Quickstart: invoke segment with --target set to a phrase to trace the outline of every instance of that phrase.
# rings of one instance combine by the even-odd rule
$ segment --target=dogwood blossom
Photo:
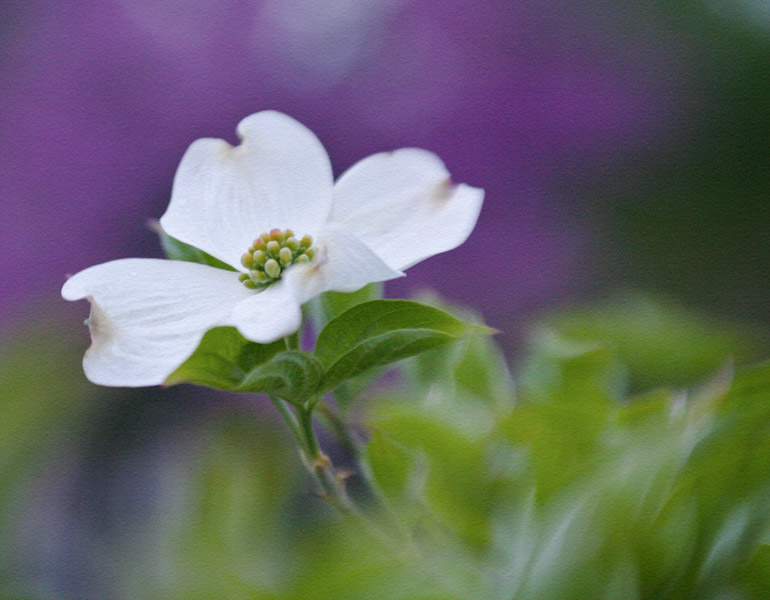
[[[242,143],[234,147],[223,140],[206,138],[194,142],[184,155],[175,176],[170,203],[159,223],[169,235],[204,251],[237,270],[233,271],[190,262],[136,258],[121,259],[89,267],[70,278],[61,289],[65,300],[87,299],[92,303],[88,323],[93,341],[83,360],[86,375],[94,384],[135,387],[160,384],[193,353],[206,331],[216,326],[234,326],[249,341],[269,343],[296,332],[301,323],[301,305],[324,291],[353,291],[367,284],[399,277],[408,266],[462,244],[475,226],[483,199],[483,190],[462,184],[454,186],[443,163],[432,153],[414,148],[373,155],[355,164],[334,183],[329,157],[312,131],[284,114],[268,110],[244,118],[236,129]]]

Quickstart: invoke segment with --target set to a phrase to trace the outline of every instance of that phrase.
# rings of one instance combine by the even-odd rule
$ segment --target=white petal
[[[233,312],[233,322],[244,337],[258,343],[270,343],[295,332],[300,326],[302,317],[299,301],[295,296],[291,287],[284,281],[280,281],[242,301],[236,306]]]
[[[453,187],[449,174],[441,160],[432,153],[417,149],[404,149],[393,152],[376,154],[360,161],[343,174],[335,185],[331,221],[345,224],[367,245],[393,269],[402,270],[433,255],[453,249],[465,241],[475,226],[484,196],[483,190],[462,184]]]
[[[223,140],[207,138],[194,142],[184,155],[175,177],[170,204],[160,221],[162,226],[170,235],[207,252],[233,266],[238,266],[240,257],[259,234],[274,228],[291,229],[300,236],[307,234],[315,236],[327,218],[331,207],[333,178],[328,156],[317,137],[307,128],[286,115],[271,110],[251,115],[240,122],[236,131],[243,142],[235,148]]]
[[[231,313],[236,303],[254,294],[242,285],[235,273],[195,263],[154,259],[122,259],[90,267],[69,279],[62,288],[62,296],[68,300],[88,299],[93,303],[88,323],[91,330],[92,344],[84,358],[84,370],[89,380],[99,385],[136,387],[160,384],[193,353],[204,333],[212,327],[232,324]]]
[[[289,268],[283,278],[294,291],[295,296],[303,303],[325,291],[333,291],[352,292],[369,283],[383,281],[403,276],[402,272],[391,268],[376,254],[343,225],[328,223],[316,245],[317,254],[313,263],[306,265],[299,265]]]

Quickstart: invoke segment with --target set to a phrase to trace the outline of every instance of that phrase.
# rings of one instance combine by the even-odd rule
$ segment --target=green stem
[[[300,350],[299,328],[296,332],[284,338],[286,345],[288,350]]]
[[[346,425],[337,411],[332,408],[325,400],[318,404],[318,409],[326,420],[327,424],[334,436],[343,448],[356,462],[360,462],[361,442],[357,437]]]
[[[354,460],[358,476],[362,482],[367,488],[372,499],[381,506],[384,512],[393,523],[397,529],[401,530],[401,525],[389,502],[381,490],[363,456],[363,443],[355,433],[344,421],[338,412],[323,400],[317,406],[325,418],[335,437],[340,444],[350,455]]]
[[[304,409],[299,407],[298,411],[300,427],[304,435],[307,450],[306,463],[309,470],[315,477],[321,487],[324,498],[342,513],[348,515],[358,515],[357,510],[346,493],[343,474],[337,472],[328,456],[321,451],[312,423],[312,408]]]
[[[269,398],[273,404],[278,410],[280,414],[288,426],[293,437],[304,454],[307,450],[305,439],[299,423],[295,415],[291,410],[286,402],[269,394]]]
[[[365,529],[387,543],[392,543],[392,540],[362,514],[347,494],[345,487],[345,474],[337,471],[329,458],[321,449],[313,427],[312,418],[313,403],[306,407],[296,407],[294,412],[289,408],[288,403],[274,396],[268,396],[288,425],[292,435],[298,444],[305,464],[320,486],[322,494],[325,500],[342,514],[355,520]]]
[[[296,408],[297,416],[292,412],[287,403],[276,397],[269,395],[270,400],[277,409],[288,426],[291,433],[300,448],[306,465],[311,473],[317,480],[327,501],[346,514],[354,513],[354,508],[345,490],[344,479],[335,470],[329,458],[321,450],[312,423],[312,409]]]
[[[312,410],[308,409],[299,409],[299,423],[306,442],[306,446],[308,451],[308,457],[312,460],[316,460],[320,458],[322,454],[312,424]]]

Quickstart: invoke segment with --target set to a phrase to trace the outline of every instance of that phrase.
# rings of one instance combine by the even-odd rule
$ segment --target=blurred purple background
[[[394,296],[426,285],[481,311],[491,324],[504,328],[530,310],[590,288],[595,278],[595,219],[577,197],[583,183],[641,152],[654,152],[683,113],[681,89],[688,76],[686,51],[643,7],[607,1],[409,2],[405,0],[301,0],[156,2],[152,0],[83,1],[76,3],[34,1],[3,4],[0,111],[3,293],[0,314],[21,323],[44,307],[71,316],[85,314],[86,307],[68,307],[57,298],[66,274],[112,258],[160,255],[159,247],[145,221],[164,212],[176,167],[187,146],[198,137],[223,137],[235,142],[234,127],[242,117],[261,109],[276,109],[294,116],[317,133],[328,150],[337,174],[370,153],[408,146],[428,148],[443,157],[455,180],[486,188],[488,197],[477,229],[464,247],[419,265],[388,290]]]

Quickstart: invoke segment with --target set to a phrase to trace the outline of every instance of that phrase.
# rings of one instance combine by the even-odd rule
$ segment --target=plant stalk
[[[312,423],[312,409],[298,409],[300,427],[304,437],[307,451],[305,458],[306,466],[315,477],[321,488],[324,499],[344,514],[354,514],[356,510],[347,494],[344,481],[346,474],[337,472],[328,456],[321,451]]]

